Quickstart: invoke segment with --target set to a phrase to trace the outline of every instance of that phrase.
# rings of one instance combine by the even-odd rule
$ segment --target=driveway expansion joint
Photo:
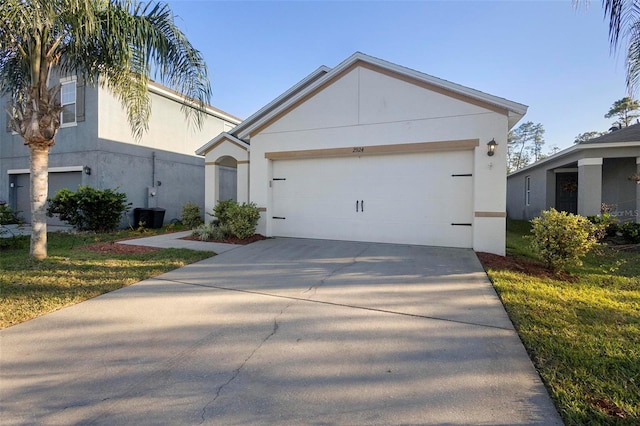
[[[396,311],[334,302],[291,296],[287,296],[250,290],[233,288],[213,285],[209,285],[159,278],[155,278],[158,280],[179,284],[227,291],[243,293],[269,297],[327,305],[375,312],[386,314],[396,315],[429,320],[441,321],[484,328],[496,329],[505,331],[514,332],[513,328],[467,321],[424,315]]]

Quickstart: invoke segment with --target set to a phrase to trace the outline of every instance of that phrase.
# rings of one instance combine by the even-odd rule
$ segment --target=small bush
[[[229,218],[227,223],[232,235],[241,239],[247,238],[254,235],[260,216],[257,206],[253,203],[238,205],[237,203],[229,208],[228,211]]]
[[[84,231],[107,232],[113,231],[119,226],[122,215],[130,209],[131,203],[126,204],[126,194],[117,192],[111,189],[102,190],[86,186],[79,186],[77,193],[66,189],[59,190],[53,198],[49,200],[49,206],[46,213],[50,218],[55,214],[59,215],[60,220],[67,222],[78,230]]]
[[[22,223],[17,216],[16,212],[14,212],[8,204],[4,204],[0,203],[0,225],[17,224]]]
[[[597,225],[597,229],[595,232],[595,236],[598,240],[602,240],[607,236],[611,236],[615,235],[618,229],[617,222],[617,218],[610,213],[603,211],[600,215],[594,216],[587,216],[587,218],[592,224]]]
[[[621,233],[623,238],[628,242],[632,244],[640,244],[640,223],[634,222],[627,222],[620,225],[619,230]]]
[[[230,210],[233,206],[237,206],[237,202],[233,200],[226,200],[218,202],[213,210],[213,215],[216,219],[217,223],[228,224],[230,219]]]
[[[552,210],[542,212],[541,216],[531,220],[532,225],[531,248],[543,261],[548,268],[554,271],[564,269],[569,266],[582,266],[581,258],[585,256],[597,243],[596,235],[604,228],[600,225],[594,225],[586,218],[581,216]]]
[[[191,202],[187,202],[183,207],[181,217],[181,222],[190,229],[194,229],[203,224],[202,214],[200,208],[197,204]]]
[[[233,200],[219,201],[213,211],[213,215],[217,219],[213,223],[219,226],[227,226],[232,236],[242,239],[247,238],[254,235],[260,216],[259,208],[253,203],[244,203],[241,205]]]
[[[212,223],[204,224],[197,227],[193,230],[192,235],[203,241],[216,240],[224,240],[230,237],[231,235],[230,231],[227,225],[216,225]]]

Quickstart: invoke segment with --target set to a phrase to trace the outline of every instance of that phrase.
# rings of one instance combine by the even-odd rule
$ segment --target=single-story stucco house
[[[640,221],[638,214],[640,207],[640,185],[638,181],[640,173],[640,124],[635,124],[590,140],[582,142],[510,174],[507,179],[507,211],[510,218],[522,220],[529,220],[540,215],[540,211],[554,207],[557,210],[587,216],[601,214],[602,204],[607,204],[620,222]]]
[[[241,202],[253,202],[262,210],[257,232],[270,236],[295,237],[459,247],[500,254],[505,253],[506,189],[506,148],[508,131],[526,114],[526,106],[360,53],[355,53],[332,69],[322,66],[230,131],[222,133],[198,150],[196,154],[205,155],[206,172],[205,205],[210,212],[218,201],[231,198]]]

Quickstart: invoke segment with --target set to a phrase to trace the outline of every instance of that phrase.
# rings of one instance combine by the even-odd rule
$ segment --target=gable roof
[[[330,71],[330,68],[325,66],[321,66],[268,104],[246,119],[225,134],[233,137],[239,140],[236,136],[253,123],[259,120],[269,111],[277,107],[305,88]],[[197,155],[203,155],[213,148],[219,142],[219,138],[214,138],[206,144],[199,148],[196,152]]]
[[[250,138],[252,132],[263,128],[286,111],[307,99],[332,82],[336,80],[353,68],[361,65],[417,84],[424,85],[433,90],[440,91],[451,96],[460,97],[467,101],[479,103],[483,106],[503,112],[508,115],[510,128],[518,122],[527,111],[527,106],[454,83],[367,55],[360,52],[356,52],[337,66],[329,71],[320,78],[295,93],[285,101],[271,108],[264,108],[260,117],[243,125],[242,130],[238,131],[233,130],[232,133],[242,139]]]
[[[196,155],[205,155],[209,151],[213,149],[225,141],[232,143],[247,151],[249,150],[249,144],[237,138],[231,134],[227,132],[222,132],[213,139],[203,146],[196,151]]]
[[[508,116],[509,128],[513,127],[527,112],[528,106],[492,95],[442,79],[358,52],[356,52],[334,68],[322,66],[317,69],[274,100],[229,131],[228,135],[248,143],[252,133],[263,128],[289,110],[310,97],[357,66],[363,66],[428,88],[503,113]],[[220,142],[220,138],[214,138],[195,152],[199,155],[204,155],[215,145]]]
[[[627,127],[618,130],[612,131],[604,135],[578,143],[582,145],[585,144],[606,143],[629,142],[640,141],[640,124],[634,124]]]

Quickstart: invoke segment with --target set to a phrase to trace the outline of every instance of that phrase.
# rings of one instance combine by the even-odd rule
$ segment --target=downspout
[[[153,152],[152,153],[152,182],[151,186],[152,188],[155,187],[156,179],[156,155],[155,151]]]

